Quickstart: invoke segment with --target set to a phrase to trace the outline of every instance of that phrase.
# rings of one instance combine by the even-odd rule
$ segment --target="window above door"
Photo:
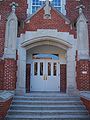
[[[51,59],[55,60],[59,60],[59,55],[57,54],[48,54],[42,53],[44,54],[38,53],[32,55],[32,59],[46,59],[51,60]]]
[[[28,12],[27,10],[28,14],[32,14],[37,11],[40,7],[44,5],[46,0],[28,0]],[[61,12],[65,15],[66,13],[65,8],[66,0],[49,0],[52,6],[54,6],[57,10]]]

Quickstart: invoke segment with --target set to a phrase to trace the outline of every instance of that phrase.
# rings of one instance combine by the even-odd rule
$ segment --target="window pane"
[[[33,13],[38,10],[39,6],[32,6],[32,13]]]
[[[51,63],[48,63],[48,76],[51,76]]]
[[[37,9],[36,10],[37,6],[39,8],[45,4],[45,1],[37,0],[29,0],[31,1],[32,9],[32,13],[34,13]],[[61,10],[61,0],[50,0],[51,3],[56,9]],[[33,8],[34,7],[36,8]]]
[[[32,12],[33,14],[36,10],[35,7],[32,7]]]
[[[38,65],[36,61],[34,64],[34,75],[37,75],[38,74],[37,70],[38,72]]]
[[[61,6],[61,0],[54,0],[51,2],[53,6]]]
[[[54,7],[59,11],[61,11],[61,7]]]
[[[56,76],[57,74],[57,63],[54,63],[53,66],[53,75]]]
[[[40,75],[43,75],[43,63],[40,63]]]
[[[57,54],[43,54],[35,53],[37,54],[33,54],[32,57],[34,59],[50,59],[59,60],[59,55]]]

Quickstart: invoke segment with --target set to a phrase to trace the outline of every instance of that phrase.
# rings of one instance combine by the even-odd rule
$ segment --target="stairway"
[[[6,120],[90,120],[90,117],[87,112],[85,108],[82,104],[79,98],[80,97],[71,96],[73,97],[66,95],[68,94],[63,94],[52,92],[53,93],[33,92],[32,93],[23,95],[24,96],[20,96],[18,95],[14,96],[12,104],[10,107],[10,108],[6,117]]]

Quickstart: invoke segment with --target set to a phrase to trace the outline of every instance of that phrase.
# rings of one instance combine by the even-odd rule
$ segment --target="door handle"
[[[46,76],[46,81],[47,79],[47,74]]]
[[[43,80],[45,80],[45,74],[43,77]]]
[[[47,80],[47,75],[45,74],[44,73],[43,80]]]
[[[46,81],[47,79],[47,74],[46,76]]]

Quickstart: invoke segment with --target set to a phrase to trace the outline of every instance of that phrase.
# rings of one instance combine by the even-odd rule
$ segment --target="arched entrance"
[[[41,78],[41,82],[43,79],[43,83],[45,80],[46,82],[49,81],[45,79],[49,78],[48,70],[50,65],[51,67],[51,72],[50,81],[52,77],[54,78],[53,68],[55,68],[55,66],[59,66],[57,71],[59,72],[58,74],[56,73],[58,76],[60,84],[58,84],[58,90],[56,91],[60,90],[61,92],[61,86],[63,90],[63,79],[63,78],[67,80],[67,84],[65,84],[64,86],[66,85],[65,90],[65,91],[69,92],[71,88],[76,88],[75,75],[75,48],[76,42],[74,38],[68,34],[66,33],[62,33],[55,31],[52,35],[52,30],[45,30],[45,34],[43,29],[35,32],[26,32],[25,35],[21,36],[18,51],[19,51],[18,64],[18,72],[17,87],[17,91],[20,91],[20,93],[26,93],[27,89],[27,85],[29,86],[29,90],[28,90],[30,93],[30,88],[32,88],[31,92],[32,91],[34,90],[32,89],[37,87],[33,87],[30,83],[32,78]],[[51,55],[55,55],[59,56],[59,62],[57,59],[56,61],[52,58],[51,60],[50,56],[48,61],[48,57],[40,57],[41,54],[46,55],[44,54]],[[36,66],[38,66],[37,72],[37,76],[39,77],[36,77],[34,73],[35,73],[34,68]],[[43,67],[43,75],[44,76],[40,75],[40,69],[42,70]],[[35,56],[33,55],[37,55],[40,56],[35,59],[31,59]],[[64,54],[64,56],[60,50],[63,51],[61,50],[65,51]],[[34,79],[35,81],[33,85],[36,85],[37,85],[37,83],[35,84],[35,83],[37,79]],[[28,74],[27,72],[27,65],[28,67]],[[48,89],[46,88],[44,88],[44,91]],[[28,78],[29,82],[27,82],[27,79]],[[64,76],[67,74],[67,77]],[[53,91],[53,90],[54,89],[50,90]],[[65,62],[64,60],[65,58]],[[40,62],[41,60],[41,64]],[[41,89],[40,87],[39,89]],[[38,85],[39,86],[39,83]],[[42,84],[41,85],[42,87]]]

